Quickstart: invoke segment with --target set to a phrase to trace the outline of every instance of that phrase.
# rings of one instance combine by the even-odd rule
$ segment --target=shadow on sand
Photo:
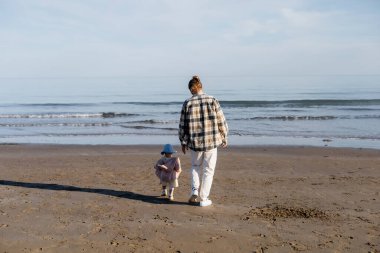
[[[121,191],[109,189],[93,188],[85,188],[73,186],[65,185],[54,184],[40,183],[33,183],[12,181],[4,180],[0,180],[0,185],[22,187],[27,188],[48,190],[61,191],[84,192],[100,194],[112,196],[122,198],[141,201],[153,204],[170,204],[185,205],[189,204],[186,202],[170,201],[166,199],[155,196],[145,195],[137,193],[126,191]]]

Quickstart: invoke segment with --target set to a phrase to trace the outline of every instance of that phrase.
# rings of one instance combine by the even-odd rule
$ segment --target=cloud
[[[293,26],[300,27],[310,28],[314,27],[318,27],[322,24],[324,20],[329,18],[334,15],[334,13],[317,11],[297,11],[293,9],[287,8],[283,8],[285,9],[281,9],[281,13],[287,23]]]
[[[322,1],[277,1],[250,1],[240,0],[236,2],[224,1],[192,1],[150,0],[142,2],[136,1],[53,1],[38,0],[34,1],[1,1],[0,16],[0,76],[25,76],[158,75],[173,75],[195,72],[207,74],[258,74],[369,73],[379,73],[380,65],[379,49],[380,40],[379,23],[371,7],[364,4]],[[360,12],[356,11],[360,5]]]

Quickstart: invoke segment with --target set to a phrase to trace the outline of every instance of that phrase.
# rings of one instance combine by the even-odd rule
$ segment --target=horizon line
[[[107,75],[103,76],[28,76],[24,77],[12,76],[0,76],[0,79],[98,79],[96,78],[103,79],[112,79],[135,78],[175,78],[190,77],[193,75],[112,75],[108,76]],[[275,77],[279,77],[284,76],[284,77],[311,76],[380,76],[380,74],[246,74],[238,75],[240,74],[222,75],[209,75],[199,75],[207,78],[220,78],[224,77],[228,78],[239,77],[258,77],[262,76],[267,77],[271,76]]]

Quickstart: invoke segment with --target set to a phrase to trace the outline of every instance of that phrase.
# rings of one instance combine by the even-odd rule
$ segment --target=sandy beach
[[[161,197],[159,181],[154,174],[153,166],[160,156],[161,146],[81,146],[59,145],[0,145],[0,252],[226,252],[380,252],[380,150],[297,147],[231,147],[219,150],[219,157],[210,198],[215,202],[212,206],[203,208],[187,204],[189,193],[189,155],[177,154],[181,159],[183,172],[179,180],[179,187],[175,192],[175,201],[171,202]]]

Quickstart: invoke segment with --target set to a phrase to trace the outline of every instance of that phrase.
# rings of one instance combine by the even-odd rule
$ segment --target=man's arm
[[[223,112],[218,101],[218,100],[215,99],[215,107],[217,119],[218,129],[220,134],[222,138],[222,147],[226,147],[228,143],[227,139],[228,133],[228,125]]]
[[[179,138],[182,148],[183,153],[185,154],[187,149],[189,148],[187,147],[188,141],[188,122],[186,114],[186,101],[183,105],[181,112],[179,127]]]

